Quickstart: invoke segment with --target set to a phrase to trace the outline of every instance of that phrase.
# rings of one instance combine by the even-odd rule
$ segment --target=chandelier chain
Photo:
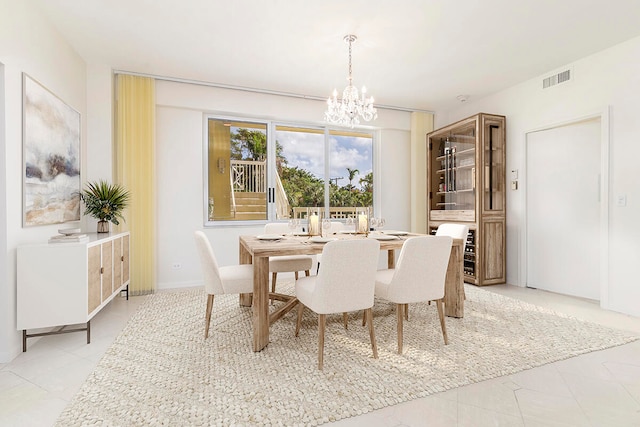
[[[349,62],[348,75],[349,85],[352,85],[352,42],[353,40],[351,36],[350,36],[348,40],[349,44],[349,50],[348,48],[349,54]]]

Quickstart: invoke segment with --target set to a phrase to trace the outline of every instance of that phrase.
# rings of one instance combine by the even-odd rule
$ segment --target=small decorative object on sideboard
[[[81,233],[81,228],[68,228],[66,229],[59,229],[58,231],[60,234],[53,236],[49,239],[49,243],[67,243],[88,242],[89,238],[87,234]]]
[[[81,198],[85,207],[85,213],[97,219],[98,220],[97,233],[109,233],[109,222],[119,225],[119,220],[124,220],[123,211],[128,205],[130,197],[130,193],[125,188],[118,184],[110,184],[102,180],[98,180],[100,181],[87,183],[85,188],[81,193]]]

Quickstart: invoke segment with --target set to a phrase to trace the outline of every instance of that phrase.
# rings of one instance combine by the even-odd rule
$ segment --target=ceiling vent
[[[559,73],[543,79],[543,89],[545,89],[571,80],[571,69]]]

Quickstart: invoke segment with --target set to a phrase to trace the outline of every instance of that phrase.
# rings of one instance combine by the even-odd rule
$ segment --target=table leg
[[[389,249],[388,252],[388,268],[391,269],[395,268],[395,250],[391,249]]]
[[[253,326],[253,351],[259,351],[266,347],[269,341],[269,289],[268,285],[269,261],[269,257],[255,257],[253,261],[254,274],[253,311],[253,316],[252,320]]]
[[[239,247],[239,264],[252,264],[252,256],[249,252],[244,245],[240,244]],[[253,300],[252,294],[239,294],[239,300],[240,306],[245,306],[250,307],[252,304],[252,298]]]
[[[462,245],[458,245],[454,244],[452,247],[445,280],[445,293],[444,297],[445,309],[445,314],[450,317],[462,318],[464,313],[464,289],[463,266],[463,254]]]

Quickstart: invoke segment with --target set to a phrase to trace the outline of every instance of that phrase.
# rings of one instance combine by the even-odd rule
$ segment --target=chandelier
[[[337,91],[334,89],[333,95],[327,99],[328,106],[325,115],[325,120],[330,123],[347,126],[352,128],[360,123],[360,118],[369,121],[377,118],[377,111],[373,104],[374,100],[373,97],[366,97],[366,87],[362,87],[362,95],[360,96],[357,88],[352,85],[352,45],[358,38],[354,35],[346,35],[343,40],[349,44],[349,63],[348,86],[344,89],[341,100],[337,96]]]

